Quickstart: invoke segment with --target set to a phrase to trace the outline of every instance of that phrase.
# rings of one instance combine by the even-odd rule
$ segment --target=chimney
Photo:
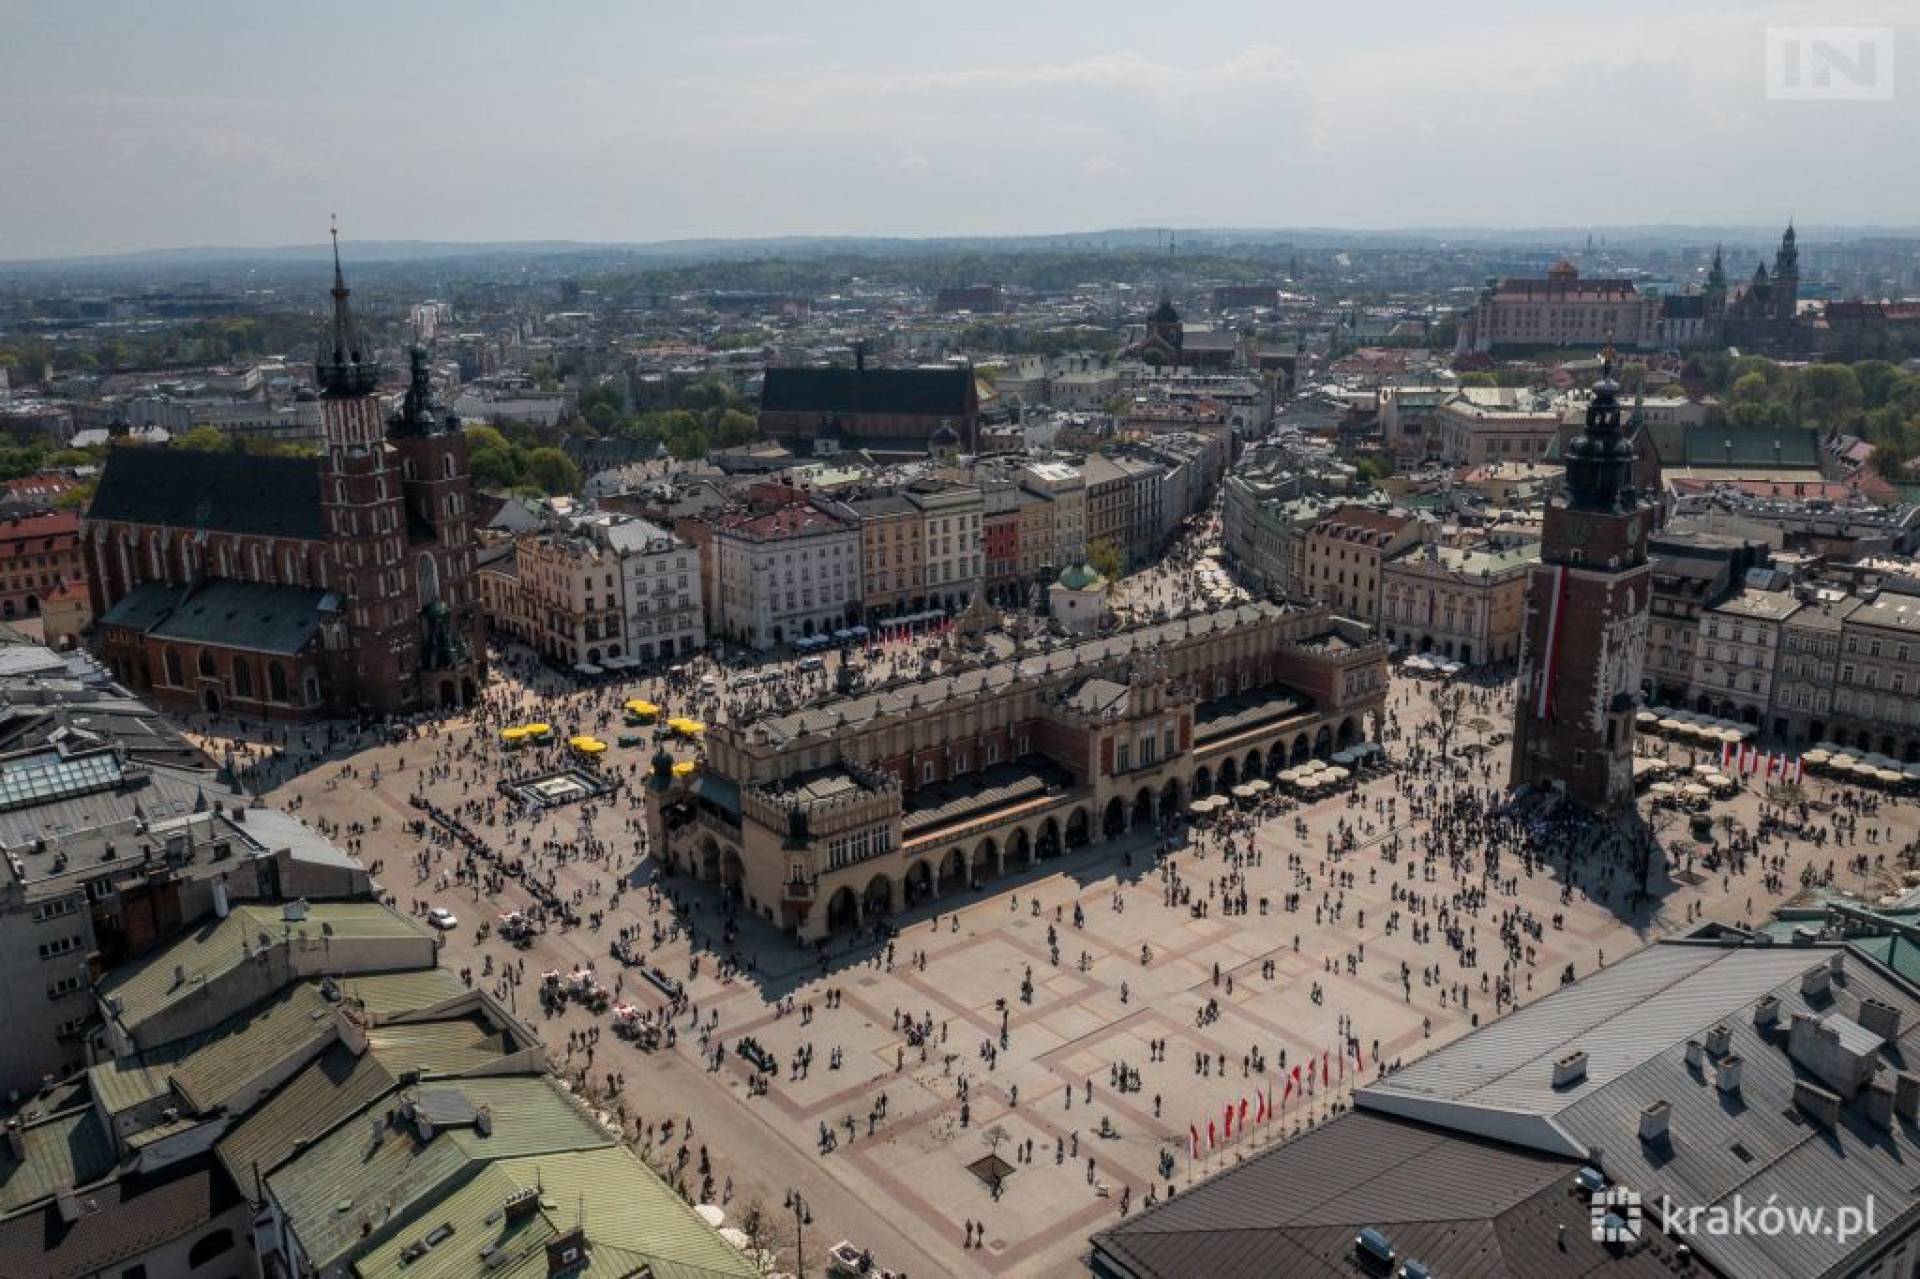
[[[1552,1087],[1557,1088],[1568,1087],[1583,1082],[1587,1075],[1588,1055],[1584,1050],[1575,1050],[1557,1059],[1553,1066]]]
[[[1830,973],[1834,978],[1844,976],[1845,968],[1845,952],[1841,949],[1835,949],[1831,954],[1828,962]]]
[[[1738,1054],[1727,1054],[1716,1063],[1716,1086],[1722,1094],[1740,1095],[1743,1060]]]
[[[1874,1125],[1884,1130],[1891,1130],[1894,1120],[1896,1097],[1893,1089],[1877,1080],[1863,1091],[1860,1099],[1862,1111]]]
[[[370,1151],[377,1151],[381,1145],[386,1134],[386,1116],[384,1112],[374,1114],[371,1118],[371,1134]]]
[[[1898,1072],[1895,1077],[1895,1092],[1894,1107],[1897,1114],[1910,1123],[1920,1119],[1920,1077],[1910,1072]]]
[[[1764,1032],[1775,1028],[1778,1024],[1780,1001],[1777,996],[1769,994],[1764,996],[1756,1003],[1753,1016],[1755,1025]]]
[[[1831,1129],[1838,1126],[1841,1100],[1836,1094],[1809,1082],[1802,1080],[1795,1083],[1793,1097],[1794,1104],[1823,1126]]]
[[[1669,1125],[1671,1108],[1666,1100],[1656,1100],[1642,1109],[1639,1122],[1639,1137],[1643,1143],[1657,1144],[1670,1141]]]
[[[589,1256],[589,1246],[583,1226],[576,1227],[546,1242],[548,1279],[557,1279],[561,1276],[576,1275],[585,1269]]]
[[[1709,1032],[1706,1041],[1706,1050],[1709,1055],[1716,1058],[1726,1055],[1730,1048],[1731,1030],[1725,1023],[1715,1025]]]
[[[536,1188],[528,1187],[515,1192],[506,1199],[502,1207],[505,1225],[509,1227],[516,1225],[528,1219],[538,1211],[540,1205],[539,1192]]]
[[[23,1126],[17,1118],[8,1120],[5,1127],[7,1148],[15,1163],[24,1163],[27,1157]]]
[[[1801,980],[1801,994],[1810,1000],[1826,1000],[1830,995],[1830,971],[1824,966],[1811,969],[1804,973]]]
[[[1704,1050],[1701,1040],[1691,1038],[1686,1041],[1685,1052],[1685,1061],[1688,1068],[1695,1070],[1704,1069]]]
[[[227,889],[224,877],[214,880],[212,887],[213,897],[213,907],[216,918],[221,919],[227,918],[229,914],[229,905]]]
[[[1862,999],[1856,1018],[1860,1025],[1884,1040],[1893,1041],[1899,1038],[1901,1031],[1901,1014],[1899,1009],[1881,1000],[1869,997]]]
[[[475,1122],[476,1130],[481,1137],[490,1137],[493,1132],[493,1118],[490,1107],[483,1104],[477,1108]]]

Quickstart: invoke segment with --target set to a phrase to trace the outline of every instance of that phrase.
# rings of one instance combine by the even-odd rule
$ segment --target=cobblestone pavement
[[[1416,846],[1433,822],[1410,811],[1431,784],[1484,792],[1505,778],[1504,749],[1472,750],[1509,722],[1504,689],[1478,688],[1455,733],[1460,770],[1449,778],[1432,759],[1237,831],[1231,855],[1220,831],[1183,839],[1167,873],[1153,868],[1154,836],[1138,833],[904,914],[890,949],[836,942],[827,971],[757,921],[744,920],[737,945],[751,972],[723,977],[715,952],[722,909],[713,890],[672,879],[651,895],[631,798],[478,829],[495,847],[523,847],[583,913],[606,912],[603,926],[548,930],[526,953],[475,936],[478,922],[529,902],[517,882],[491,898],[455,881],[454,854],[407,832],[414,792],[448,808],[490,794],[502,770],[542,762],[497,751],[497,725],[536,709],[559,729],[602,727],[628,689],[564,695],[548,675],[501,680],[488,723],[451,719],[406,742],[369,745],[292,777],[267,796],[352,842],[404,910],[442,904],[460,914],[442,961],[497,989],[545,1039],[553,1058],[662,1161],[686,1144],[688,1191],[700,1193],[699,1151],[712,1156],[713,1194],[736,1221],[756,1202],[768,1211],[790,1267],[794,1220],[781,1206],[797,1187],[812,1215],[803,1236],[809,1273],[835,1239],[853,1238],[884,1264],[917,1275],[1053,1275],[1077,1273],[1087,1236],[1152,1195],[1178,1190],[1335,1111],[1358,1079],[1453,1039],[1496,1010],[1481,981],[1502,976],[1501,914],[1523,909],[1541,932],[1508,971],[1519,1003],[1555,988],[1568,965],[1578,974],[1703,918],[1757,919],[1782,896],[1762,886],[1760,864],[1660,881],[1651,904],[1629,905],[1630,875],[1605,859],[1583,864],[1565,896],[1559,866],[1525,872],[1510,856],[1487,882],[1474,860],[1423,862]],[[606,1023],[576,1005],[545,1017],[533,996],[542,971],[591,963],[640,1007],[661,1010],[666,1000],[609,958],[619,927],[636,927],[644,947],[655,922],[677,927],[648,957],[686,982],[693,1008],[676,1019],[677,1044],[649,1054],[598,1030]],[[1287,1071],[1311,1059],[1327,1063],[1332,1085],[1196,1162],[1187,1158],[1187,1134],[1270,1081],[1278,1103]],[[1400,759],[1435,742],[1430,687],[1395,678],[1390,748]],[[1887,853],[1913,836],[1912,806],[1861,817],[1859,854]],[[1835,853],[1800,840],[1764,846],[1794,891],[1802,865],[1825,867]],[[782,1064],[764,1095],[748,1095],[749,1068],[733,1048],[751,1034]],[[653,745],[613,750],[607,768],[638,780]],[[1011,1165],[999,1197],[968,1166],[992,1154]],[[1746,794],[1719,807],[1752,829],[1760,800]],[[925,1047],[909,1046],[899,1018],[933,1027]],[[524,981],[506,983],[487,963],[524,962]],[[715,1070],[695,1023],[727,1049]],[[1341,1052],[1345,1027],[1361,1045],[1363,1069]],[[1891,827],[1887,844],[1866,845],[1865,828]],[[1245,915],[1222,911],[1244,889]],[[1332,862],[1329,837],[1353,842]],[[962,1246],[977,1221],[984,1246]]]

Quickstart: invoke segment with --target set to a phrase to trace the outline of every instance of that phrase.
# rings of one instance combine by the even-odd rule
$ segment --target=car
[[[443,907],[433,907],[428,911],[427,918],[430,925],[440,930],[450,930],[458,926],[458,918],[452,911]]]
[[[823,659],[818,656],[809,656],[800,660],[797,664],[797,669],[803,672],[816,672],[824,669],[825,664]]]

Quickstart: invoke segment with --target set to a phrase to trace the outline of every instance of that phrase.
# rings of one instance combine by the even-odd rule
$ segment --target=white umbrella
[[[1325,770],[1322,775],[1332,782],[1346,781],[1351,775],[1348,769],[1336,766]]]
[[[1643,726],[1658,724],[1659,717],[1652,710],[1641,710],[1636,715],[1636,723]]]
[[[1831,759],[1831,754],[1828,750],[1821,748],[1815,748],[1804,753],[1801,758],[1805,764],[1817,766],[1826,764]]]
[[[1246,784],[1246,788],[1255,795],[1266,793],[1272,789],[1271,785],[1266,779],[1257,779]]]
[[[1711,791],[1705,786],[1697,784],[1689,784],[1682,788],[1682,793],[1690,799],[1705,799],[1711,797]]]

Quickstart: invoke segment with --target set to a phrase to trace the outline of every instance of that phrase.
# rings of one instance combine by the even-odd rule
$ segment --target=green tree
[[[194,427],[171,442],[176,446],[185,449],[199,451],[231,451],[231,442],[228,436],[217,428],[209,424]]]
[[[1108,580],[1109,588],[1116,584],[1125,571],[1125,556],[1111,540],[1102,538],[1088,547],[1088,564]]]
[[[578,492],[582,482],[581,474],[575,463],[558,448],[545,447],[531,450],[525,457],[524,473],[527,479],[537,485],[549,495],[573,494]]]
[[[1815,364],[1801,370],[1794,382],[1794,406],[1810,424],[1831,428],[1846,423],[1859,411],[1865,399],[1861,383],[1851,367],[1839,364]]]

